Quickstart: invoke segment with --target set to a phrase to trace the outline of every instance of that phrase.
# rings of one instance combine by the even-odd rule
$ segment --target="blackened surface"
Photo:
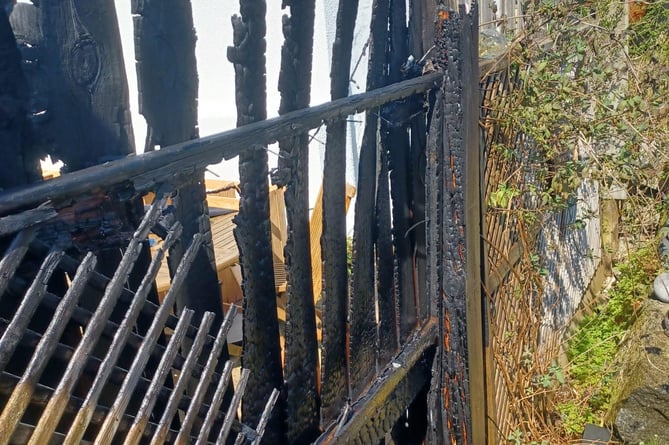
[[[414,275],[413,252],[410,234],[411,220],[410,174],[411,170],[409,136],[406,123],[398,128],[385,120],[381,121],[382,146],[387,150],[390,173],[393,216],[393,240],[396,259],[396,276],[395,283],[399,314],[399,340],[404,341],[416,324],[416,297],[413,283]],[[390,36],[387,53],[388,67],[388,83],[394,83],[402,80],[402,67],[408,56],[408,31],[406,25],[406,2],[391,0]],[[402,108],[409,108],[406,103]],[[383,339],[382,332],[379,337]]]
[[[431,112],[431,120],[426,145],[425,202],[426,232],[426,293],[431,303],[433,310],[440,321],[439,331],[440,340],[443,335],[440,313],[443,307],[441,299],[442,289],[440,269],[442,264],[441,251],[443,235],[441,229],[441,222],[442,174],[441,167],[443,163],[443,93],[441,89],[437,93]],[[433,421],[428,432],[428,443],[442,443],[443,425],[440,390],[442,378],[442,360],[444,349],[440,341],[433,365],[428,404]]]
[[[328,124],[326,135],[325,164],[323,187],[323,230],[321,240],[323,263],[323,322],[321,404],[322,425],[335,418],[338,411],[345,403],[349,395],[346,342],[347,334],[347,312],[348,290],[345,199],[346,121],[340,120]],[[331,96],[332,100],[348,96],[349,84],[353,35],[359,0],[340,0],[337,16],[336,38],[333,47],[333,54],[331,74]]]
[[[411,186],[411,216],[409,237],[412,244],[413,272],[413,283],[417,304],[417,309],[421,317],[432,315],[432,309],[426,288],[426,223],[425,204],[426,140],[427,126],[425,114],[420,114],[411,119],[411,152],[408,173]],[[410,53],[418,60],[425,54],[433,42],[434,3],[411,0],[409,12],[409,29],[408,36]]]
[[[240,188],[241,192],[240,210],[235,220],[236,226],[235,235],[239,248],[243,279],[242,285],[244,293],[244,324],[243,328],[244,348],[242,365],[252,371],[243,400],[243,420],[245,424],[256,425],[262,414],[266,401],[274,388],[282,389],[283,383],[280,350],[274,275],[273,270],[269,210],[269,188],[266,147],[259,145],[251,145],[239,155]],[[232,18],[234,46],[227,48],[228,61],[234,63],[237,113],[237,126],[266,119],[265,41],[266,27],[265,19],[266,5],[264,0],[240,0],[240,15]],[[286,443],[282,424],[284,408],[278,405],[274,409],[262,443],[273,444]]]
[[[24,148],[24,135],[28,102],[28,86],[21,68],[21,55],[4,8],[0,8],[0,156],[2,160],[0,164],[0,189],[26,184],[34,177],[38,166],[34,163],[26,163]]]
[[[26,71],[31,91],[30,113],[35,144],[64,162],[70,172],[135,152],[128,102],[128,92],[117,20],[114,3],[106,0],[70,0],[55,2],[40,2],[39,7],[20,3],[13,11],[11,21],[20,44],[24,47],[24,58],[31,68]],[[40,33],[35,32],[35,24],[39,25]]]
[[[140,98],[140,111],[146,119],[148,126],[146,151],[152,151],[155,145],[166,146],[192,139],[197,137],[197,94],[198,84],[195,54],[195,36],[190,2],[182,0],[146,0],[141,2],[133,0],[132,9],[134,20],[138,83]],[[182,224],[183,230],[180,240],[169,252],[168,263],[171,273],[175,272],[194,234],[202,233],[204,237],[203,248],[199,251],[189,274],[177,299],[178,312],[187,307],[195,311],[195,324],[206,310],[216,314],[215,326],[222,322],[223,314],[205,193],[203,171],[198,171],[176,190],[172,198],[175,219]]]
[[[395,261],[393,253],[393,248],[391,222],[390,193],[388,163],[388,153],[382,149],[378,152],[379,160],[376,205],[376,242],[377,286],[379,321],[378,325],[379,345],[379,363],[382,367],[392,358],[398,349],[397,302],[395,279]]]
[[[435,9],[437,2],[420,0],[410,0],[409,5],[409,14],[410,18],[409,25],[409,40],[412,53],[416,60],[420,60],[434,43],[434,29]]]
[[[375,207],[377,171],[377,140],[378,116],[377,111],[368,111],[366,117],[366,122],[360,152],[357,197],[355,207],[355,223],[353,240],[352,289],[350,312],[350,372],[352,395],[354,399],[369,382],[375,372],[377,341],[375,314],[375,288],[374,255],[375,219],[369,210]],[[388,32],[388,24],[389,4],[388,0],[374,0],[371,24],[371,37],[368,74],[367,79],[367,91],[383,86],[384,74],[385,51]]]
[[[289,172],[285,195],[288,236],[284,253],[287,276],[287,293],[284,383],[284,395],[286,402],[286,432],[288,444],[309,444],[319,435],[319,400],[317,384],[318,368],[318,357],[311,260],[309,215],[308,132],[280,141],[279,169]],[[284,2],[290,5],[290,17],[283,16],[283,28],[284,38],[279,85],[281,96],[280,114],[309,106],[315,8],[315,0],[293,0]]]
[[[198,83],[195,53],[196,38],[194,29],[190,2],[186,0],[133,0],[132,4],[135,38],[135,49],[136,67],[139,81],[139,111],[145,118],[150,129],[148,133],[146,151],[154,150],[155,145],[166,146],[198,137],[197,122],[197,99]]]
[[[467,254],[465,210],[466,126],[465,118],[478,119],[478,112],[465,116],[463,110],[463,85],[473,81],[463,77],[464,58],[476,56],[461,50],[466,41],[472,37],[463,31],[466,20],[462,17],[465,13],[463,8],[459,13],[439,9],[436,33],[436,49],[435,60],[445,71],[443,90],[443,131],[441,142],[437,141],[436,152],[441,151],[436,168],[439,177],[442,194],[438,200],[435,214],[429,213],[430,220],[435,216],[441,217],[440,231],[442,238],[438,251],[429,252],[428,259],[435,255],[441,256],[438,271],[440,287],[438,294],[439,314],[441,333],[441,349],[437,366],[438,381],[433,382],[432,404],[438,399],[436,411],[441,414],[440,431],[433,432],[432,440],[438,439],[444,443],[471,443],[471,425],[467,323]],[[428,230],[428,247],[436,239]],[[430,163],[433,147],[428,146],[428,167]],[[434,209],[432,197],[428,199],[428,209]],[[429,189],[433,184],[431,180],[428,184],[428,197],[433,192]],[[434,278],[431,266],[428,283]],[[438,117],[436,108],[433,121]],[[478,178],[474,183],[478,191]],[[474,85],[478,89],[478,78]]]

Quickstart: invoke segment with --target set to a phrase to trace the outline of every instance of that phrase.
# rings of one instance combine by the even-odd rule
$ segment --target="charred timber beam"
[[[284,381],[283,397],[286,409],[286,435],[288,444],[309,444],[319,435],[318,352],[311,260],[309,205],[309,135],[305,131],[279,141],[280,152],[278,173],[281,178],[276,184],[280,186],[285,184],[285,199],[288,234],[284,252],[287,280],[286,296],[287,300],[286,317]],[[290,5],[290,16],[283,15],[283,32],[285,41],[282,47],[279,89],[281,95],[280,114],[308,107],[310,102],[311,78],[315,8],[315,0],[290,0],[283,3]]]
[[[246,139],[239,147],[240,209],[234,220],[236,226],[234,233],[239,248],[242,279],[244,317],[243,322],[243,347],[242,366],[255,371],[249,376],[248,388],[243,397],[243,422],[247,424],[257,424],[262,416],[267,396],[275,389],[283,388],[283,377],[281,360],[271,237],[269,205],[268,154],[261,138]],[[266,119],[266,40],[266,5],[265,0],[239,0],[241,16],[234,15],[232,19],[234,46],[228,48],[227,59],[234,64],[237,114],[237,127],[243,127]],[[279,405],[273,412],[267,427],[265,443],[272,444],[286,443],[285,433],[284,410],[280,400]]]
[[[253,144],[268,144],[295,133],[317,127],[324,122],[344,119],[349,115],[372,108],[434,88],[441,81],[442,73],[432,73],[427,75],[368,92],[352,96],[302,110],[293,111],[282,116],[253,123],[240,128],[163,148],[157,151],[137,156],[131,156],[67,174],[49,181],[0,193],[0,216],[19,208],[44,202],[50,199],[60,198],[88,192],[92,186],[103,188],[125,181],[134,181],[137,191],[149,191],[167,179],[180,173],[195,172],[204,167],[236,156]]]
[[[374,254],[376,227],[376,212],[370,213],[370,209],[376,209],[377,191],[376,187],[377,177],[378,129],[379,111],[367,110],[358,166],[358,187],[355,206],[352,265],[352,286],[349,311],[350,325],[350,375],[351,395],[354,400],[375,374],[378,357],[378,338],[375,309],[377,293],[376,284],[376,264]],[[374,0],[370,27],[371,39],[367,80],[367,90],[373,90],[381,87],[385,81],[384,76],[385,54],[388,32],[389,0]]]
[[[461,3],[457,10],[440,7],[437,20],[435,62],[445,69],[444,82],[440,94],[443,98],[435,107],[428,151],[428,164],[432,164],[427,185],[429,217],[428,246],[435,244],[440,247],[430,255],[430,282],[436,278],[436,287],[430,287],[430,295],[436,299],[440,333],[439,348],[430,400],[436,427],[431,430],[429,441],[433,443],[448,443],[477,444],[486,442],[486,396],[483,334],[484,330],[481,294],[482,253],[480,241],[481,233],[481,188],[479,136],[480,98],[479,83],[471,81],[478,78],[478,59],[472,56],[478,53],[478,6],[473,2],[469,13]]]
[[[400,352],[372,383],[368,390],[351,406],[344,412],[338,421],[332,424],[315,444],[366,444],[379,443],[386,433],[390,431],[394,424],[422,389],[429,383],[432,358],[430,351],[436,344],[438,332],[436,320],[432,319],[425,324],[422,329],[409,338]]]
[[[324,170],[323,187],[323,205],[321,246],[322,250],[323,270],[322,304],[323,308],[321,411],[321,423],[328,419],[333,419],[349,397],[349,387],[347,355],[347,316],[348,286],[345,193],[346,183],[346,120],[340,119],[327,124],[324,164],[328,167]],[[358,7],[358,0],[340,0],[337,15],[336,37],[333,46],[331,70],[331,99],[335,100],[348,96],[349,90],[353,37]]]

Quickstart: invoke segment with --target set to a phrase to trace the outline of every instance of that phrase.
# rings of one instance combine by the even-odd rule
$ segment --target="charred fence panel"
[[[309,108],[309,67],[312,47],[312,1],[290,2],[291,17],[284,20],[285,37],[281,117],[265,119],[265,2],[242,0],[240,17],[233,18],[234,41],[227,54],[235,68],[239,128],[76,172],[49,182],[0,194],[0,226],[6,239],[22,230],[0,264],[9,274],[2,299],[12,302],[0,314],[8,344],[3,406],[25,406],[25,413],[7,424],[18,443],[51,440],[144,443],[214,442],[231,432],[242,434],[237,443],[258,442],[265,429],[264,443],[345,443],[377,443],[389,433],[425,435],[425,422],[405,431],[395,426],[410,406],[410,418],[427,413],[426,395],[433,369],[443,431],[432,433],[436,443],[458,440],[475,443],[474,401],[482,390],[468,391],[481,371],[473,356],[481,329],[478,247],[480,220],[479,191],[478,160],[478,84],[461,80],[477,77],[476,40],[471,36],[474,12],[440,11],[438,42],[446,52],[445,72],[405,74],[401,68],[407,49],[406,11],[388,0],[375,1],[368,92],[347,98],[355,1],[341,1],[334,60],[347,68],[332,75],[332,102]],[[176,317],[171,311],[188,281],[198,274],[192,270],[208,242],[208,225],[199,225],[192,237],[164,211],[164,198],[179,203],[172,191],[192,186],[188,174],[200,174],[207,165],[237,156],[240,162],[240,210],[235,222],[243,275],[243,365],[252,372],[242,372],[231,399],[223,398],[232,370],[225,362],[225,334],[235,312],[229,312],[222,327],[209,313],[199,317],[186,308]],[[327,125],[326,168],[324,172],[322,259],[324,265],[323,306],[317,312],[311,283],[306,170],[309,130]],[[280,330],[270,235],[267,144],[280,140],[282,159],[276,180],[286,188],[286,217],[290,236],[285,252],[288,282],[287,327]],[[343,123],[351,113],[368,112],[357,194],[351,280],[347,272]],[[145,298],[164,253],[176,241],[185,247],[164,301],[160,305]],[[124,258],[110,274],[91,270],[91,255],[77,271],[86,252],[112,246],[124,250]],[[124,285],[145,245],[149,228],[162,238],[137,288]],[[159,199],[144,213],[140,230],[119,209],[151,190]],[[52,267],[71,280],[64,289],[42,286]],[[194,195],[190,221],[208,218],[203,195]],[[62,337],[45,315],[58,307],[67,321]],[[57,358],[46,373],[40,360],[30,364],[37,348]],[[101,299],[93,307],[77,305],[78,289]],[[45,247],[45,242],[61,239],[64,254]],[[42,203],[49,221],[37,220],[35,210]],[[31,386],[26,401],[13,393],[24,395],[23,374]],[[106,239],[95,237],[101,227],[113,227]],[[322,323],[322,358],[318,357],[319,318]],[[155,131],[151,143],[170,144]],[[242,418],[247,427],[235,418],[243,394]],[[137,24],[146,33],[147,9]],[[136,328],[140,316],[154,322]],[[429,218],[421,217],[426,195]],[[428,158],[422,160],[427,132]],[[272,389],[286,391],[278,400]],[[435,90],[434,102],[424,93]],[[170,341],[156,342],[161,334]]]
[[[190,325],[193,312],[187,308],[179,319],[172,315],[176,298],[202,245],[203,234],[195,234],[178,268],[169,291],[158,307],[147,298],[165,253],[181,235],[180,223],[176,223],[169,228],[164,241],[157,246],[145,277],[135,293],[126,287],[128,277],[135,267],[149,231],[155,227],[164,210],[166,199],[159,196],[148,209],[125,250],[123,257],[112,277],[106,277],[95,271],[96,256],[90,252],[80,262],[64,251],[81,250],[81,244],[66,241],[47,251],[39,244],[44,228],[38,229],[37,240],[23,232],[18,233],[3,258],[3,270],[7,259],[19,265],[7,278],[0,321],[0,408],[0,443],[127,443],[188,443],[201,436],[205,443],[232,432],[251,442],[261,436],[267,416],[261,417],[257,431],[242,425],[229,413],[235,407],[219,404],[226,386],[218,385],[219,380],[229,381],[231,365],[226,365],[223,375],[215,371],[236,311],[232,307],[223,323],[211,334],[214,313],[206,313],[198,325]],[[54,294],[48,277],[56,270],[71,277],[65,296]],[[83,295],[96,288],[105,290],[102,299],[93,313],[78,304]],[[137,327],[138,317],[143,312],[154,321],[146,332]],[[170,339],[166,347],[156,341],[167,332]],[[196,389],[192,397],[183,392],[188,385]],[[32,265],[42,263],[36,276],[31,271]],[[173,385],[168,383],[175,371],[180,375]],[[204,421],[213,414],[215,429]],[[184,414],[183,421],[175,420],[178,411]],[[104,396],[110,392],[117,394],[111,401]],[[270,409],[276,398],[272,397],[266,409]]]

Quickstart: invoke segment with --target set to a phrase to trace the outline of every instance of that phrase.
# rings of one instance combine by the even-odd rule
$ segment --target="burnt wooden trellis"
[[[402,0],[374,0],[367,93],[348,97],[348,71],[357,0],[341,0],[337,21],[330,103],[308,109],[314,0],[290,1],[291,18],[285,18],[280,117],[266,120],[264,75],[265,3],[260,0],[240,0],[241,16],[232,19],[236,38],[227,53],[236,70],[238,129],[195,140],[191,97],[178,99],[175,105],[155,104],[175,84],[153,85],[147,76],[142,98],[150,128],[147,146],[162,145],[162,149],[78,170],[56,179],[0,193],[0,236],[6,250],[0,268],[0,298],[13,302],[3,309],[0,363],[4,385],[0,385],[0,439],[12,443],[84,442],[221,443],[231,430],[238,432],[237,442],[279,443],[378,443],[388,437],[399,443],[425,435],[430,443],[482,443],[486,430],[480,276],[479,95],[477,44],[477,9],[413,2],[408,12]],[[233,393],[225,392],[232,365],[226,361],[225,336],[235,314],[231,309],[222,321],[218,291],[197,297],[197,276],[209,280],[210,239],[201,178],[206,165],[239,156],[241,200],[236,233],[244,276],[244,369]],[[323,337],[319,361],[310,267],[306,173],[309,129],[327,124],[326,165],[323,182]],[[281,361],[269,232],[267,144],[279,141],[283,160],[274,182],[285,187],[289,240],[285,250],[288,284],[285,362]],[[367,121],[360,159],[350,290],[346,267],[344,148],[346,116],[366,110]],[[432,45],[433,33],[437,43],[435,71],[407,80],[402,67],[410,48],[423,54]],[[152,38],[147,16],[166,17],[166,2],[133,2],[139,48]],[[173,283],[161,304],[151,297],[153,278],[165,251],[170,250]],[[105,37],[85,34],[85,1],[68,0],[66,14],[81,17],[73,32],[89,44]],[[88,57],[101,65],[83,83],[89,95],[109,61],[86,45]],[[156,109],[186,106],[180,132]],[[95,268],[95,253],[123,250],[114,267]],[[158,66],[145,50],[138,69],[141,79]],[[185,19],[176,21],[185,32],[192,28],[187,2],[175,2]],[[150,229],[164,240],[149,259],[146,238]],[[158,197],[146,211],[137,208],[139,199],[150,191]],[[15,151],[29,145],[15,133]],[[175,73],[192,86],[193,73]],[[128,280],[133,266],[139,270],[137,283]],[[193,41],[188,40],[183,55],[190,57]],[[168,196],[177,212],[164,210]],[[191,269],[200,256],[204,271]],[[115,134],[116,141],[129,135],[125,129]],[[83,84],[67,76],[63,81]],[[236,416],[242,402],[241,422]],[[122,130],[125,124],[111,119]]]

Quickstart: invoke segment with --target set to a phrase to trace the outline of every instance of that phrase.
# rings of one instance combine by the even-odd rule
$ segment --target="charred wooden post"
[[[239,154],[239,167],[241,196],[239,213],[235,218],[235,235],[239,248],[243,279],[242,286],[244,294],[243,365],[254,371],[249,380],[249,388],[243,399],[243,419],[246,423],[257,424],[262,415],[266,397],[275,388],[283,388],[275,285],[272,258],[269,210],[269,188],[266,146],[253,142]],[[266,5],[264,0],[240,0],[240,15],[232,18],[234,47],[228,47],[228,60],[234,64],[237,107],[237,125],[241,126],[266,119],[265,41],[266,27],[265,21]],[[273,411],[273,415],[267,427],[266,442],[271,444],[286,443],[283,428],[283,409],[279,406]]]
[[[478,123],[480,112],[480,98],[478,79],[478,10],[475,2],[468,13],[462,3],[457,10],[440,7],[437,20],[435,61],[445,70],[444,83],[434,110],[428,147],[428,243],[430,263],[428,283],[433,283],[429,289],[431,297],[436,299],[440,329],[440,347],[435,364],[431,403],[437,423],[431,432],[430,443],[486,443],[485,392],[485,368],[483,360],[483,317],[481,307],[481,260],[480,155]]]
[[[133,3],[138,82],[140,98],[140,111],[146,119],[148,127],[145,151],[153,151],[157,145],[162,147],[197,138],[197,99],[198,83],[195,50],[196,37],[193,25],[191,5],[189,0],[147,0]],[[173,196],[175,218],[183,227],[181,241],[170,250],[168,261],[172,275],[184,254],[190,240],[195,233],[204,233],[205,239],[203,247],[197,256],[191,273],[184,284],[184,291],[177,299],[178,310],[188,307],[194,310],[196,320],[207,311],[216,313],[216,326],[222,322],[223,313],[213,248],[204,184],[204,170],[197,170],[192,180],[182,185]]]
[[[287,444],[307,444],[317,437],[319,432],[318,351],[311,260],[309,209],[309,159],[308,154],[309,136],[306,131],[280,141],[279,178],[274,184],[286,187],[285,196],[288,236],[284,252],[287,277],[287,295],[284,374],[285,378],[284,397],[286,405],[286,426]],[[308,107],[310,102],[311,76],[315,11],[315,0],[288,0],[282,4],[290,6],[290,17],[283,15],[283,32],[285,40],[282,49],[281,69],[279,79],[279,90],[281,94],[280,114]]]
[[[24,51],[24,58],[30,67],[27,71],[32,96],[31,117],[34,138],[31,142],[65,163],[67,170],[73,171],[134,153],[133,135],[130,119],[127,84],[114,3],[106,0],[68,0],[57,2],[39,2],[39,6],[23,3],[15,5],[11,18],[13,28]]]
[[[323,215],[321,240],[323,263],[323,339],[322,348],[321,421],[334,418],[349,397],[349,386],[346,342],[347,334],[347,318],[348,286],[345,197],[346,177],[346,120],[340,119],[328,123],[326,131],[325,166],[323,185]],[[353,36],[358,7],[358,0],[340,0],[337,15],[336,37],[333,46],[331,70],[331,95],[332,101],[348,96],[349,89]]]
[[[34,181],[39,177],[37,159],[30,159],[29,152],[25,139],[27,127],[27,116],[29,104],[28,97],[28,86],[21,65],[21,56],[5,8],[0,6],[0,154],[3,161],[0,164],[0,190],[25,184]]]
[[[375,311],[376,292],[374,247],[376,222],[374,217],[370,217],[369,209],[375,208],[376,200],[377,160],[377,136],[379,114],[377,110],[367,111],[359,161],[358,188],[355,209],[355,223],[353,240],[352,291],[349,314],[350,318],[350,371],[352,397],[357,397],[375,373],[377,355],[378,339],[376,330]],[[372,90],[383,86],[385,53],[388,28],[389,0],[374,0],[371,27],[371,38],[367,84],[367,90]]]
[[[426,144],[427,124],[425,115],[419,114],[412,119],[410,126],[411,136],[410,141],[409,176],[411,204],[411,213],[409,239],[411,240],[414,278],[413,283],[417,303],[418,317],[423,318],[432,314],[431,302],[426,287],[427,279],[426,228],[426,208],[425,183],[426,161]],[[419,60],[425,57],[429,60],[429,54],[434,41],[434,22],[436,2],[426,2],[415,0],[410,0],[408,37],[410,50],[415,59]],[[432,93],[430,102],[435,101]]]
[[[387,309],[379,311],[382,316],[379,328],[380,346],[381,352],[386,351],[386,356],[395,352],[399,345],[416,325],[416,298],[413,285],[414,275],[414,267],[409,233],[411,220],[409,178],[410,152],[408,126],[412,102],[422,103],[422,97],[388,104],[384,109],[388,111],[381,121],[381,170],[377,203],[381,201],[383,185],[387,187],[390,178],[390,195],[383,198],[389,206],[392,197],[392,240],[389,233],[384,239],[393,243],[388,246],[393,260],[393,276],[389,281],[381,272],[381,260],[379,256],[379,305]],[[402,68],[408,57],[408,40],[406,22],[406,2],[391,0],[389,23],[390,35],[387,43],[386,56],[387,69],[386,76],[386,83],[394,83],[402,80]],[[384,231],[380,226],[377,238],[377,251],[381,251],[381,242]],[[390,283],[382,291],[381,287],[384,281]],[[390,231],[390,215],[388,215],[388,231]]]

